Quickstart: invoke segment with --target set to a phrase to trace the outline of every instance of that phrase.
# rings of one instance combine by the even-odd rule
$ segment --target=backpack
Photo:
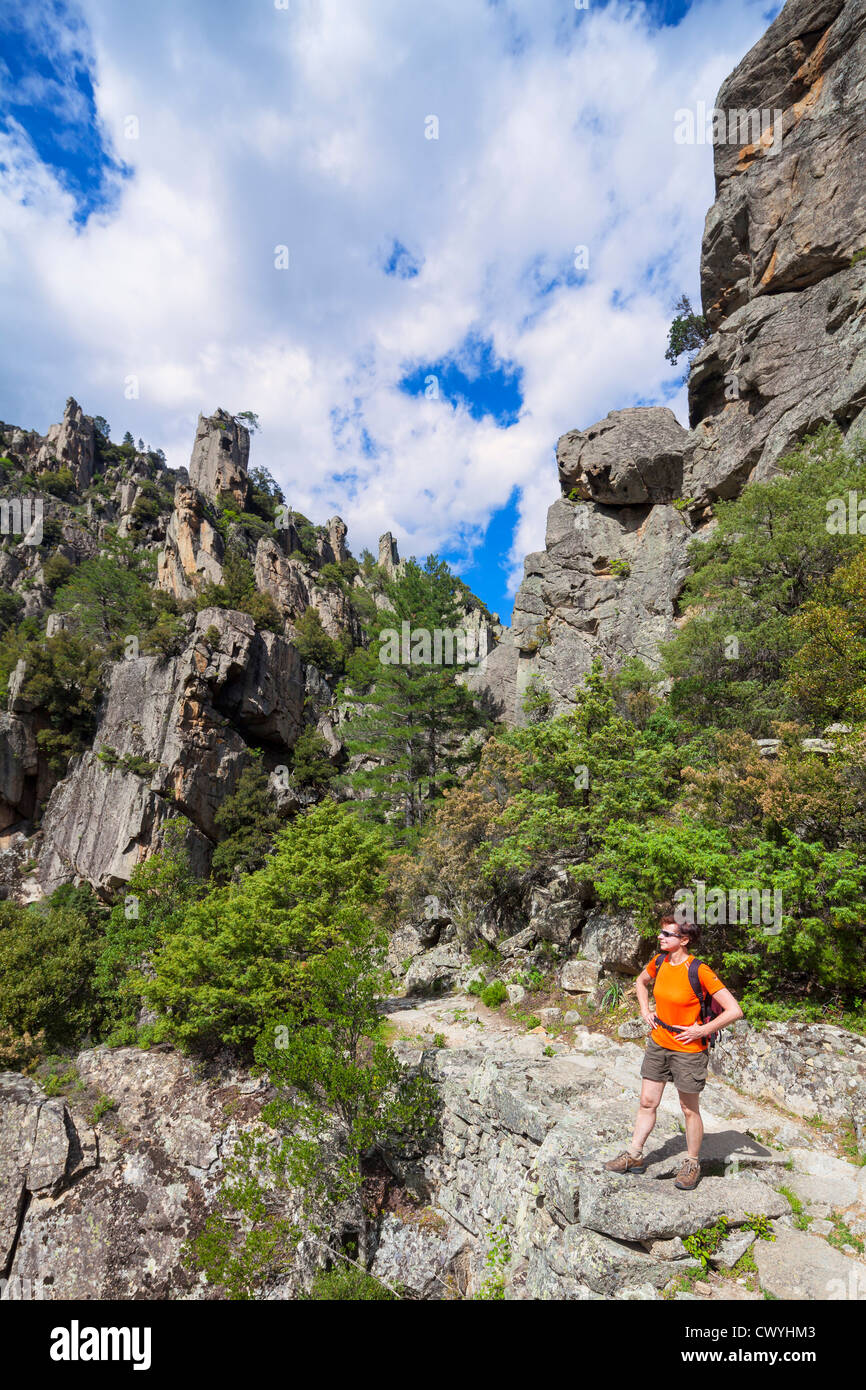
[[[692,958],[688,965],[688,977],[690,985],[700,1005],[700,1022],[704,1024],[725,1011],[723,1006],[715,1001],[714,997],[706,991],[699,977],[699,966],[705,962]],[[656,980],[662,964],[666,959],[666,953],[661,952],[655,957],[656,973]],[[709,1048],[714,1047],[718,1033],[712,1033],[706,1040]],[[671,1025],[665,1024],[658,1020],[661,1026],[675,1035],[678,1029]]]

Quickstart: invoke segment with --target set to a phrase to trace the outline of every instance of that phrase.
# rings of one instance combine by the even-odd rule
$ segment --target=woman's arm
[[[654,979],[645,968],[636,979],[636,993],[639,1005],[641,1016],[645,1023],[652,1025],[654,1021],[649,1006],[648,984]]]
[[[723,1012],[704,1024],[697,1023],[682,1031],[677,1034],[678,1039],[685,1041],[697,1041],[701,1038],[705,1038],[743,1017],[743,1013],[736,1000],[729,990],[723,988],[711,996],[723,1006]]]

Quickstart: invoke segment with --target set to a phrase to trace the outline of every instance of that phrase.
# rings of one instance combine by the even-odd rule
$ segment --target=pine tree
[[[347,724],[345,737],[350,754],[364,761],[351,777],[353,787],[365,793],[363,804],[371,815],[401,826],[401,834],[409,835],[426,820],[432,805],[475,759],[476,744],[467,745],[467,735],[486,725],[467,689],[454,680],[461,667],[418,658],[419,644],[413,644],[409,662],[393,663],[387,659],[393,644],[385,640],[389,630],[397,631],[407,622],[412,634],[459,628],[462,615],[458,606],[462,588],[445,563],[430,555],[423,569],[413,561],[407,562],[403,575],[386,586],[393,609],[378,613],[370,632],[370,650],[351,664],[344,690],[356,709]],[[351,683],[359,678],[367,688],[358,692]]]

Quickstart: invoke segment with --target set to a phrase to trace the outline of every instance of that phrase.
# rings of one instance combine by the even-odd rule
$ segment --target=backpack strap
[[[690,985],[700,1005],[700,1019],[702,1023],[708,1022],[711,1014],[711,996],[700,981],[699,969],[703,962],[693,957],[688,966],[688,976]],[[712,1034],[705,1040],[709,1047],[714,1046],[716,1034]]]

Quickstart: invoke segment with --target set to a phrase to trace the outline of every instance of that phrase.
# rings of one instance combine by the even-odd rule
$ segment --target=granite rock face
[[[62,423],[50,426],[36,458],[37,471],[55,470],[61,468],[69,469],[75,481],[76,491],[88,486],[93,476],[95,449],[95,438],[93,420],[85,415],[77,402],[71,397],[67,400]]]
[[[250,762],[249,744],[264,747],[273,764],[284,764],[302,726],[305,692],[303,667],[297,651],[284,636],[257,630],[251,616],[230,610],[204,609],[199,613],[185,652],[167,662],[150,655],[115,663],[92,749],[81,756],[51,794],[42,825],[43,847],[35,875],[45,894],[72,878],[83,879],[105,893],[119,888],[129,878],[132,868],[159,845],[165,820],[182,814],[189,823],[189,845],[195,864],[205,869],[216,833],[214,816]]]
[[[79,1100],[46,1099],[35,1084],[8,1073],[0,1076],[0,1170],[2,1233],[11,1289],[23,1287],[43,1299],[112,1299],[197,1298],[214,1294],[182,1264],[182,1243],[199,1230],[216,1194],[224,1160],[242,1132],[255,1124],[267,1094],[266,1084],[230,1070],[197,1082],[189,1063],[168,1050],[100,1049],[80,1053],[75,1064],[84,1089]],[[87,1121],[84,1100],[90,1108],[99,1095],[114,1103],[96,1136]]]
[[[652,663],[658,644],[672,633],[678,596],[687,572],[686,551],[693,532],[684,514],[672,505],[604,506],[561,498],[548,511],[545,551],[526,556],[523,582],[517,594],[507,645],[501,643],[466,681],[473,690],[486,690],[507,721],[521,722],[520,700],[534,676],[552,696],[555,713],[570,706],[577,686],[599,656],[609,668],[634,655]],[[499,672],[500,680],[489,682],[489,670]]]
[[[199,491],[179,483],[175,492],[175,506],[168,524],[164,547],[158,555],[157,585],[180,601],[192,598],[203,582],[221,583],[223,572],[224,545],[222,538],[207,516]]]
[[[211,502],[215,502],[230,493],[238,510],[244,510],[249,488],[247,473],[250,444],[249,431],[226,411],[219,409],[209,418],[200,414],[189,469],[189,484]]]
[[[504,1224],[512,1254],[505,1277],[506,1299],[652,1298],[693,1264],[678,1238],[726,1216],[737,1229],[755,1212],[780,1217],[789,1211],[788,1200],[774,1189],[772,1154],[733,1130],[714,1135],[709,1145],[718,1161],[737,1155],[741,1170],[738,1176],[705,1177],[695,1193],[683,1193],[672,1186],[686,1147],[672,1110],[660,1109],[648,1152],[648,1176],[627,1178],[604,1171],[603,1163],[620,1151],[633,1124],[639,1049],[578,1029],[575,1053],[530,1057],[471,1047],[418,1050],[410,1042],[395,1044],[398,1055],[433,1079],[442,1102],[439,1141],[424,1159],[418,1180],[432,1193],[434,1209],[472,1237],[467,1270],[470,1297],[489,1274],[484,1265],[489,1233]]]
[[[574,430],[560,438],[557,447],[557,459],[560,482],[564,494],[575,493],[577,500],[616,506],[668,502],[681,495],[683,457],[688,435],[668,408],[634,408],[614,412],[587,431]]]
[[[595,425],[563,435],[556,448],[563,499],[550,509],[545,552],[527,556],[510,631],[467,682],[507,723],[524,721],[523,698],[535,676],[558,713],[572,704],[575,689],[598,656],[609,670],[635,655],[657,666],[659,644],[673,636],[689,541],[707,533],[715,501],[736,496],[749,481],[770,478],[787,452],[821,424],[866,429],[866,260],[857,257],[866,244],[866,8],[862,0],[791,0],[722,86],[715,105],[724,115],[726,143],[715,143],[716,200],[706,218],[701,265],[702,300],[711,335],[691,366],[689,385],[690,431],[683,430],[670,411],[657,407],[617,410]]]
[[[276,542],[263,536],[258,543],[255,558],[255,580],[259,590],[270,595],[292,630],[309,606],[316,609],[325,632],[335,639],[348,631],[355,640],[360,640],[360,626],[349,599],[341,589],[317,581],[317,571],[304,559],[296,554],[287,555]]]
[[[832,1024],[769,1023],[759,1032],[741,1019],[721,1032],[710,1055],[711,1070],[748,1094],[769,1097],[795,1113],[809,1117],[819,1116],[849,1124],[861,1148],[866,1140],[866,1042],[856,1034]]]

